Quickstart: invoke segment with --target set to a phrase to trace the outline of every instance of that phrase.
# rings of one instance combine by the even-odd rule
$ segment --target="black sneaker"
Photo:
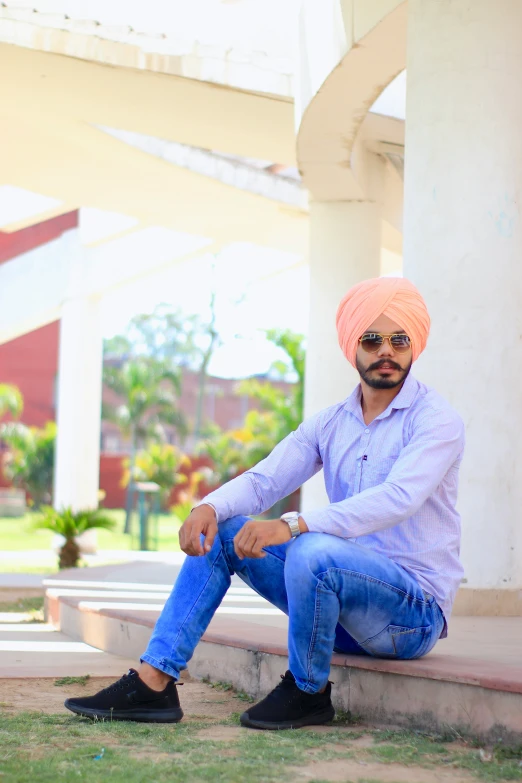
[[[65,707],[76,714],[92,718],[115,720],[123,720],[164,723],[179,722],[184,715],[180,705],[176,685],[174,681],[169,682],[163,691],[159,692],[151,689],[141,680],[136,670],[131,669],[122,678],[110,686],[89,697],[69,698],[64,703]]]
[[[287,671],[285,675],[281,675],[281,683],[260,702],[247,710],[240,717],[241,724],[246,727],[271,730],[289,729],[321,724],[331,721],[334,717],[335,711],[331,702],[331,682],[327,684],[326,690],[322,693],[309,694],[299,689],[291,672]]]

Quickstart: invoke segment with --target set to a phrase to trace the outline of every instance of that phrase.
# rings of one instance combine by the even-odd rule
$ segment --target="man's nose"
[[[391,342],[389,337],[385,337],[384,340],[377,353],[379,357],[393,356],[395,352],[392,347]]]

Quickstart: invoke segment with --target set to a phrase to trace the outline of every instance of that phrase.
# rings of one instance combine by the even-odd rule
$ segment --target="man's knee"
[[[218,524],[218,534],[222,544],[234,538],[244,525],[250,518],[246,516],[235,516],[223,521]]]
[[[286,558],[286,569],[301,571],[305,568],[315,574],[321,573],[332,567],[336,567],[336,563],[339,550],[339,538],[328,534],[308,533],[297,537],[288,548]],[[344,546],[348,545],[357,546],[353,542],[343,541]]]

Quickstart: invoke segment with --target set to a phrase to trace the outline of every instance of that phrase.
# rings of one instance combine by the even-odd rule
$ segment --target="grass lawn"
[[[193,719],[172,725],[93,721],[67,714],[11,713],[8,705],[0,701],[0,776],[5,783],[45,782],[86,780],[96,783],[109,780],[113,783],[192,783],[198,782],[261,783],[304,781],[308,783],[325,783],[329,781],[423,783],[522,780],[522,768],[519,764],[520,749],[492,748],[483,762],[485,750],[450,738],[409,731],[384,731],[344,724],[342,720],[325,729],[272,732],[255,731],[238,728],[238,713],[245,707],[238,701],[238,712],[218,722]]]
[[[33,530],[32,525],[38,515],[34,512],[30,512],[19,518],[0,517],[0,551],[41,550],[49,549],[53,534],[43,530]],[[97,531],[98,551],[109,550],[125,550],[138,547],[137,533],[135,533],[131,542],[131,536],[123,534],[124,520],[124,510],[120,509],[106,511],[117,523],[114,532],[102,530]],[[173,514],[160,514],[158,521],[158,549],[164,551],[179,551],[178,531],[180,526],[179,520]],[[137,531],[137,520],[135,515],[134,520],[134,530]]]
[[[51,783],[84,780],[90,783],[271,783],[326,783],[336,781],[355,783],[460,783],[522,781],[522,744],[486,747],[449,729],[439,734],[411,730],[377,729],[357,722],[356,717],[340,713],[331,725],[293,731],[267,732],[242,729],[237,718],[252,700],[247,694],[235,692],[229,684],[185,681],[179,695],[187,713],[181,723],[172,725],[95,721],[70,714],[61,707],[65,697],[99,689],[88,676],[35,679],[30,691],[33,703],[44,705],[39,712],[29,712],[29,699],[19,690],[25,682],[2,680],[0,674],[0,782],[5,783]],[[4,611],[39,610],[42,599],[26,599],[2,606]]]

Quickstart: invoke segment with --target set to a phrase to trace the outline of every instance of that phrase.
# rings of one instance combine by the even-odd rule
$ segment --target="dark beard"
[[[356,367],[363,381],[370,387],[376,389],[392,389],[402,384],[409,373],[413,362],[411,360],[408,367],[404,369],[400,367],[397,363],[390,360],[380,360],[371,365],[365,370],[358,358],[356,360]],[[387,377],[370,377],[370,372],[379,368],[384,364],[388,364],[400,371],[400,377],[397,381]]]

